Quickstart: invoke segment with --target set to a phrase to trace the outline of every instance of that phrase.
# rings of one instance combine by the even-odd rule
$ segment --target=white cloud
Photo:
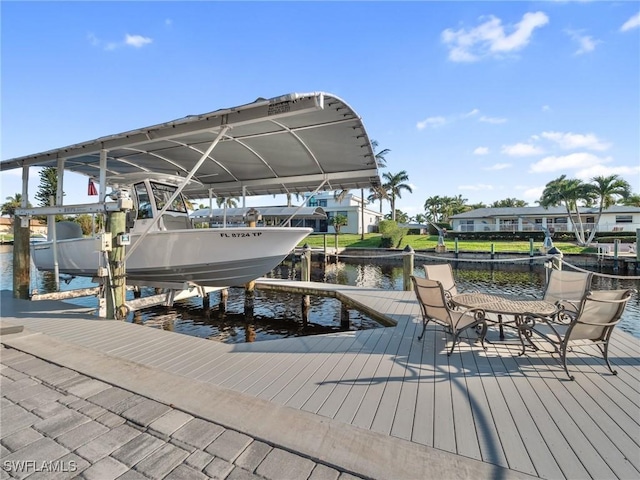
[[[478,147],[472,152],[476,155],[487,155],[489,152],[489,148],[487,147]]]
[[[621,26],[620,31],[624,32],[640,27],[640,12],[637,13],[630,18]]]
[[[481,117],[480,117],[479,121],[492,124],[501,124],[507,122],[507,119],[503,118],[491,117],[483,116]]]
[[[544,153],[543,149],[534,145],[529,144],[525,143],[519,143],[512,145],[503,145],[501,151],[503,154],[511,156],[519,157],[537,155]]]
[[[465,113],[457,113],[444,116],[432,116],[416,123],[416,127],[418,130],[422,130],[428,127],[435,128],[465,119],[477,117],[477,121],[494,124],[506,123],[507,119],[494,117],[482,116],[478,117],[480,112],[477,108],[470,111]]]
[[[439,116],[435,117],[430,117],[422,121],[417,122],[416,126],[418,130],[422,130],[428,127],[435,128],[444,125],[449,122],[443,117]]]
[[[568,150],[581,148],[598,151],[603,151],[610,148],[610,144],[606,143],[599,139],[596,135],[591,133],[587,134],[575,134],[571,132],[565,132],[567,133],[550,131],[548,132],[543,132],[541,136],[546,139],[556,143],[563,149]]]
[[[165,22],[165,26],[170,27],[173,25],[173,20],[169,18],[166,18],[164,24]]]
[[[462,190],[481,191],[492,190],[495,188],[491,185],[483,184],[478,184],[474,185],[462,185],[458,186],[458,189]]]
[[[618,175],[622,177],[629,176],[640,175],[640,166],[636,167],[628,167],[624,166],[616,167],[611,167],[601,164],[597,164],[589,167],[578,170],[575,175],[578,178],[584,181],[589,181],[596,176],[603,176]]]
[[[135,48],[140,48],[148,44],[152,43],[153,39],[139,35],[133,35],[125,34],[125,44],[131,46]]]
[[[514,52],[522,49],[529,43],[534,30],[547,24],[549,20],[544,12],[525,13],[521,21],[514,25],[503,26],[501,20],[494,16],[490,16],[481,24],[474,28],[468,29],[462,28],[458,30],[448,29],[444,30],[441,35],[442,42],[449,48],[449,60],[456,62],[471,62],[479,60],[484,57],[499,56],[504,53]],[[512,32],[507,34],[506,30]]]
[[[496,171],[507,169],[512,167],[512,164],[508,163],[498,163],[486,168],[485,169],[485,170]]]
[[[120,42],[106,42],[104,45],[104,50],[111,51],[127,46],[135,48],[141,48],[153,42],[153,39],[139,35],[132,35],[126,34],[124,39]],[[89,33],[87,37],[92,46],[99,47],[104,43],[93,34],[93,33]]]
[[[565,156],[548,156],[530,166],[530,173],[539,173],[561,171],[565,171],[571,169],[582,169],[611,162],[611,157],[602,158],[590,153],[583,152],[569,154]]]
[[[519,187],[522,191],[521,195],[525,201],[532,203],[541,198],[545,187],[543,185],[538,187]]]
[[[551,107],[548,105],[543,105],[541,109],[543,112],[547,112],[551,111]]]
[[[574,41],[578,43],[579,47],[575,54],[579,55],[591,52],[594,50],[597,44],[601,43],[601,41],[597,40],[590,36],[582,34],[582,31],[567,30],[564,32],[571,37]]]
[[[87,34],[87,38],[92,46],[98,46],[100,42],[96,35],[90,32],[90,33]]]

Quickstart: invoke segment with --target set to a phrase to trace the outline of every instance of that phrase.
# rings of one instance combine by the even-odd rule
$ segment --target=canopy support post
[[[327,181],[325,178],[320,184],[312,193],[312,194],[306,197],[302,204],[298,206],[294,213],[288,217],[285,221],[281,222],[279,226],[283,226],[285,225],[292,220],[301,208],[305,206],[309,199],[310,198],[314,196],[325,184]]]
[[[182,183],[166,202],[164,207],[159,211],[157,217],[153,219],[138,239],[135,244],[131,245],[123,260],[124,263],[142,242],[149,232],[158,222],[162,216],[171,206],[173,202],[178,196],[189,182],[204,162],[209,156],[215,147],[230,128],[229,125],[223,125],[220,131],[214,140],[191,170]]]
[[[15,215],[13,219],[14,244],[13,251],[13,297],[17,299],[29,299],[30,291],[30,216],[22,217]],[[28,190],[29,166],[22,166],[22,189],[21,208],[27,208],[28,204]]]

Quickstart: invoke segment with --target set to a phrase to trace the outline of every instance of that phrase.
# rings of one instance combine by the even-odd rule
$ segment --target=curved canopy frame
[[[58,166],[63,159],[64,170],[78,173],[100,181],[101,151],[106,152],[106,179],[140,173],[149,173],[186,176],[199,162],[203,154],[225,127],[229,128],[182,191],[191,198],[207,198],[212,191],[218,197],[310,192],[324,181],[324,190],[341,190],[372,187],[380,184],[374,153],[362,120],[346,102],[329,93],[316,92],[312,93],[294,93],[269,99],[259,99],[250,104],[187,117],[173,121],[109,136],[65,147],[0,162],[0,171],[30,166]]]

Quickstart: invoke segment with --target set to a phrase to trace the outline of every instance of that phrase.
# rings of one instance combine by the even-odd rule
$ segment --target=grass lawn
[[[490,252],[492,243],[496,252],[504,252],[529,253],[530,245],[528,241],[481,241],[473,240],[467,241],[459,240],[458,245],[459,251],[478,252]],[[341,234],[337,236],[338,247],[367,248],[380,248],[381,234],[365,234],[365,239],[361,241],[360,234]],[[406,235],[401,242],[401,248],[409,245],[415,250],[427,250],[436,248],[438,240],[438,235],[427,236],[423,235]],[[598,253],[595,247],[581,247],[571,242],[554,242],[555,246],[564,254]],[[312,234],[302,241],[299,246],[306,244],[313,248],[323,248],[325,234]],[[326,234],[327,247],[335,248],[335,234]],[[445,245],[449,251],[453,251],[455,247],[454,239],[449,236],[445,239]],[[534,251],[538,251],[542,246],[542,242],[533,242]]]

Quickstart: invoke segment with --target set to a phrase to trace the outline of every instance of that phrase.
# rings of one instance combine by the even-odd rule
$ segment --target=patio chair
[[[561,314],[568,312],[575,313],[579,310],[581,303],[590,289],[593,273],[589,272],[570,271],[551,269],[544,293],[543,300],[556,304],[560,307],[562,307]]]
[[[449,306],[442,283],[436,280],[427,279],[411,276],[415,292],[422,314],[423,328],[418,340],[423,338],[427,325],[431,320],[444,327],[445,332],[453,336],[453,343],[447,355],[452,354],[460,334],[467,329],[480,327],[479,337],[481,341],[482,348],[485,349],[484,340],[487,330],[487,325],[484,311],[478,308],[462,310],[452,310]]]
[[[441,283],[445,293],[448,302],[451,306],[451,297],[457,295],[458,293],[454,277],[453,270],[450,263],[444,263],[440,264],[424,264],[425,278],[432,280],[435,280]]]
[[[560,317],[565,322],[555,321],[551,318],[529,313],[524,315],[523,321],[519,328],[519,334],[523,337],[529,339],[528,343],[538,349],[531,341],[534,334],[551,343],[554,348],[553,353],[558,353],[564,369],[570,379],[574,381],[574,376],[569,373],[567,365],[567,353],[573,344],[593,344],[597,345],[607,366],[613,375],[617,375],[608,360],[608,344],[615,325],[619,322],[624,309],[634,290],[601,290],[588,292],[580,304],[578,312]],[[521,354],[525,353],[525,345],[522,341],[523,349]]]

